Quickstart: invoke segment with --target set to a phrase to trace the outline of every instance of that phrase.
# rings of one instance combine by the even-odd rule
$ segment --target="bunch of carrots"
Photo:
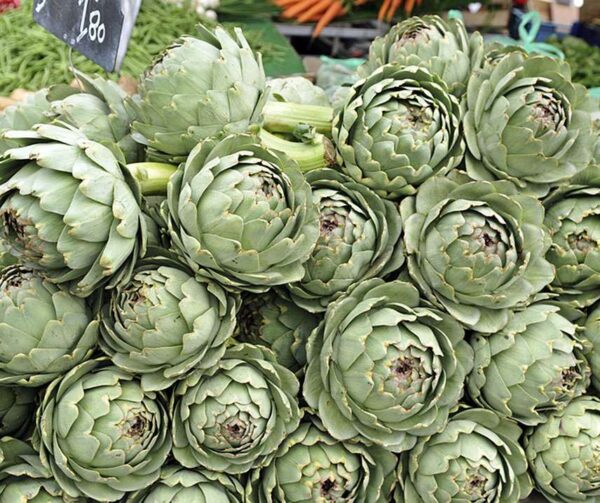
[[[313,22],[317,22],[312,34],[313,38],[318,37],[324,28],[336,18],[340,17],[348,13],[351,8],[362,5],[370,0],[274,0],[275,4],[282,9],[282,18],[294,20],[300,23]],[[379,10],[378,19],[390,22],[393,18],[397,10],[402,6],[407,15],[410,15],[415,6],[421,4],[422,0],[384,0]]]

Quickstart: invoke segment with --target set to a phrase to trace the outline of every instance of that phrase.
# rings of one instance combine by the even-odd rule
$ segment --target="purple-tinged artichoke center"
[[[329,501],[336,501],[338,496],[340,492],[340,488],[338,482],[330,478],[322,481],[320,488],[320,495]]]
[[[583,232],[569,234],[567,237],[567,241],[570,247],[574,252],[586,255],[590,252],[598,249],[598,245],[597,241],[590,236],[586,231],[581,231]]]
[[[332,209],[323,209],[320,214],[320,233],[321,237],[327,240],[333,237],[339,237],[340,232],[342,232],[346,221],[345,217],[338,212]]]
[[[470,237],[479,245],[479,251],[482,251],[486,256],[494,255],[498,255],[501,248],[501,239],[498,232],[486,226],[481,227],[475,227]]]
[[[417,26],[403,33],[401,37],[397,40],[397,45],[403,47],[409,45],[415,45],[424,43],[429,41],[434,30],[428,27],[422,26]]]
[[[237,444],[247,436],[248,432],[248,426],[245,422],[238,418],[233,418],[222,425],[222,433],[229,442],[233,444]]]
[[[423,375],[424,372],[422,363],[420,357],[403,355],[393,361],[390,368],[391,374],[391,378],[399,390],[404,391],[409,390],[414,384],[423,380],[426,376]]]
[[[43,251],[37,244],[36,240],[32,239],[31,232],[36,230],[34,222],[20,217],[14,208],[8,207],[3,210],[1,215],[2,229],[4,235],[9,244],[18,249],[20,253],[29,258],[33,258],[35,261],[43,256]]]
[[[145,435],[148,425],[151,421],[149,416],[149,412],[145,410],[132,410],[124,421],[122,427],[124,435],[133,439],[138,440],[142,439]]]

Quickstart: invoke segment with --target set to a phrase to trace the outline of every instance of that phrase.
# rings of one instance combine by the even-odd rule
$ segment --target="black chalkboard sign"
[[[140,5],[142,0],[34,0],[33,16],[35,21],[64,42],[101,66],[108,71],[114,71],[120,68]]]

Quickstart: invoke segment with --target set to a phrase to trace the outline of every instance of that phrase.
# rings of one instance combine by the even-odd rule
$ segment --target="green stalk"
[[[300,170],[304,173],[316,169],[332,166],[335,162],[335,156],[333,146],[330,140],[319,134],[316,135],[314,140],[310,143],[295,142],[287,140],[271,133],[263,129],[259,132],[259,136],[264,146],[284,153],[298,164]]]
[[[333,117],[333,108],[329,107],[312,105],[303,105],[284,102],[268,102],[263,109],[263,127],[268,131],[274,133],[293,133],[300,124],[306,124],[315,128],[317,132],[331,137],[331,132]]]
[[[168,182],[171,176],[176,170],[176,166],[169,164],[154,162],[143,162],[128,164],[127,167],[131,174],[136,178],[140,185],[143,195],[165,195]]]

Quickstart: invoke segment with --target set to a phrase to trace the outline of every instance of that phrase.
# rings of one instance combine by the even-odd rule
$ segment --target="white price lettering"
[[[79,42],[86,36],[88,36],[89,40],[93,42],[103,43],[106,37],[106,28],[101,19],[101,14],[99,10],[91,10],[88,16],[88,8],[89,0],[78,0],[78,5],[83,8],[83,10],[80,27],[80,32],[77,38],[77,42]],[[97,4],[99,0],[94,0]]]
[[[37,13],[40,13],[45,6],[47,0],[42,0],[36,5],[35,9]]]

